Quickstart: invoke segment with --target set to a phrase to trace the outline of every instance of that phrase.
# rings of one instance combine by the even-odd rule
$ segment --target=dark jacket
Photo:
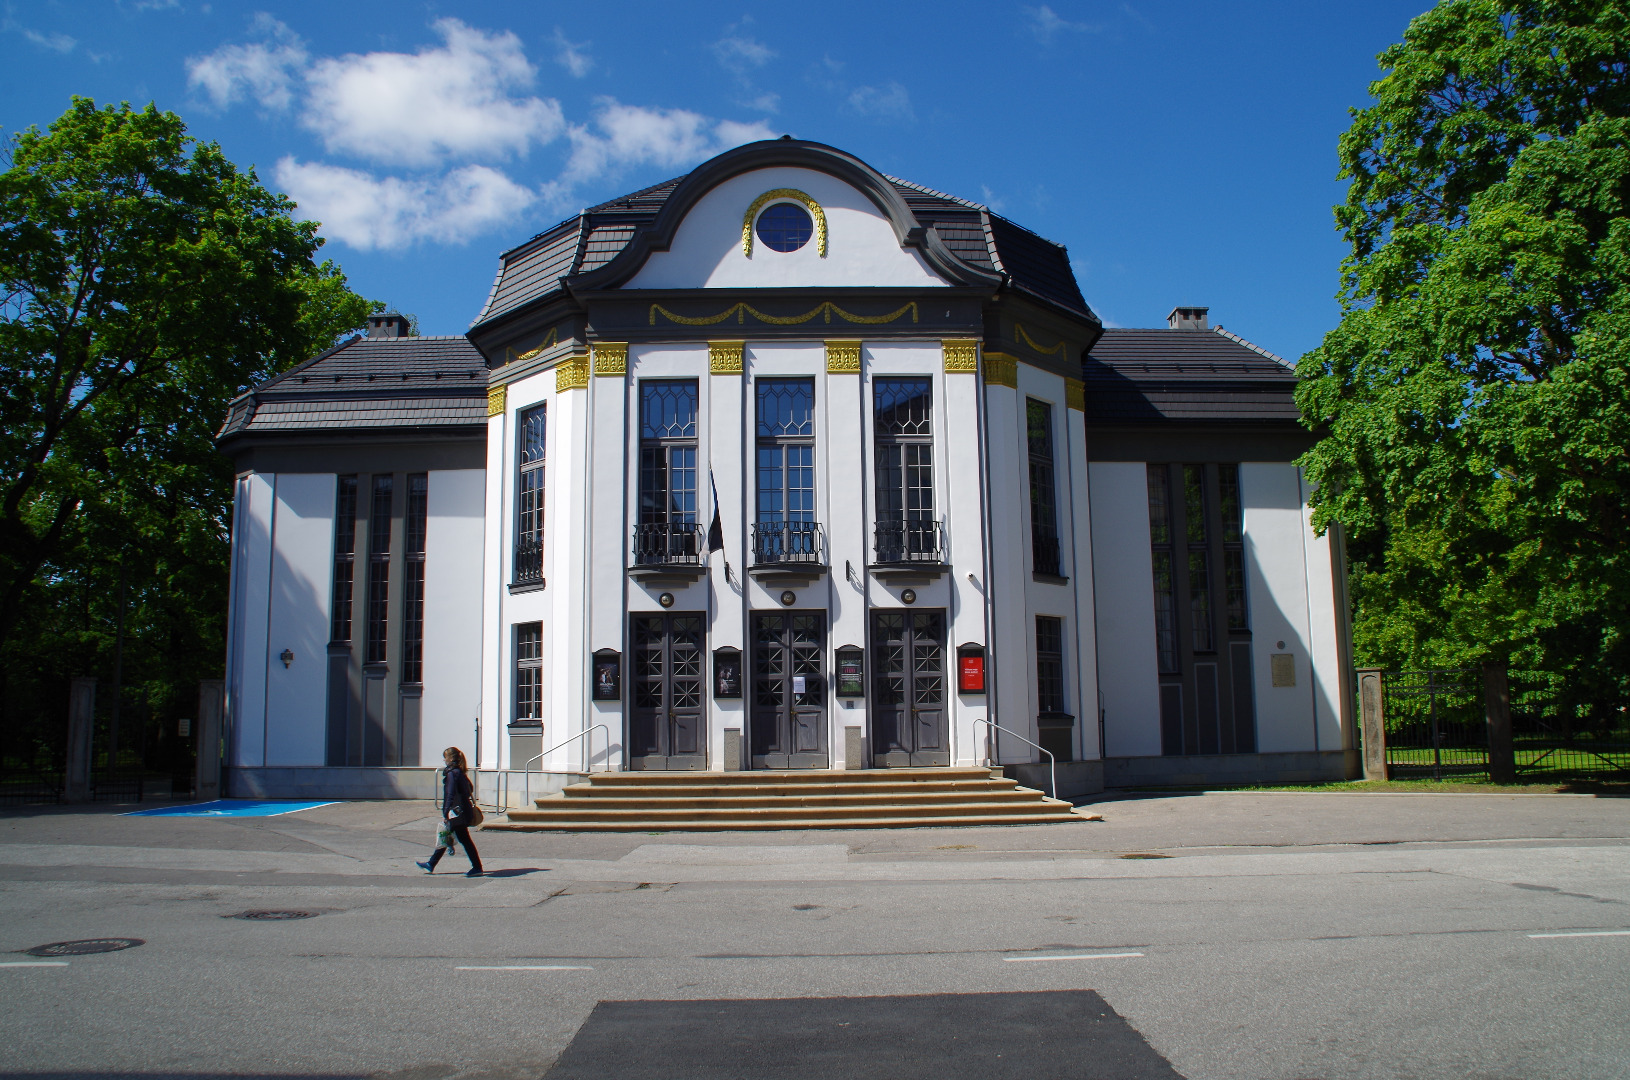
[[[444,817],[450,818],[464,818],[469,816],[469,808],[474,798],[471,783],[462,770],[455,766],[445,769],[443,804]]]

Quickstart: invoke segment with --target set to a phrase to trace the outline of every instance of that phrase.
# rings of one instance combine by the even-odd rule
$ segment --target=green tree
[[[1299,365],[1298,403],[1322,439],[1301,461],[1315,485],[1315,523],[1340,523],[1351,543],[1358,651],[1371,663],[1458,666],[1494,656],[1565,673],[1582,699],[1617,708],[1630,679],[1630,396],[1630,8],[1621,0],[1447,0],[1411,22],[1402,41],[1379,56],[1384,74],[1340,141],[1341,176],[1352,182],[1336,218],[1352,248],[1342,267],[1342,321]]]
[[[187,685],[221,669],[233,466],[212,448],[232,396],[332,344],[339,334],[363,325],[371,304],[352,292],[336,265],[317,261],[317,225],[292,218],[293,204],[226,160],[218,145],[192,140],[179,116],[153,108],[101,107],[77,97],[45,134],[32,128],[15,137],[0,183],[0,675],[0,701],[10,714],[54,705],[68,674],[108,674],[109,650],[119,625],[126,640],[125,680],[141,696],[187,700]]]

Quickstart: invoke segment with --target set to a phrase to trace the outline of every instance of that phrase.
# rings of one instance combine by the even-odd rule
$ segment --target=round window
[[[780,252],[793,252],[804,246],[813,235],[814,227],[810,214],[804,207],[795,203],[773,203],[759,215],[756,226],[756,232],[760,241],[773,250]]]

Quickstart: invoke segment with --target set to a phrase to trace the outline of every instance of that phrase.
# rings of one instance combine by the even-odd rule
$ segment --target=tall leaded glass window
[[[428,474],[410,474],[407,478],[407,503],[404,524],[404,556],[402,658],[401,681],[405,683],[422,683],[423,658],[425,563],[428,493]]]
[[[515,720],[542,720],[542,644],[541,621],[516,625],[515,678]]]
[[[937,562],[943,558],[934,502],[932,407],[932,381],[927,378],[876,378],[873,383],[876,478],[876,550],[879,563],[915,561]]]
[[[756,440],[757,502],[754,536],[754,560],[764,563],[814,559],[821,552],[815,519],[814,408],[814,379],[802,378],[763,378],[756,381]]]
[[[1063,619],[1058,617],[1036,616],[1036,660],[1039,713],[1064,713]]]
[[[1179,670],[1174,584],[1169,471],[1167,465],[1147,465],[1148,490],[1157,654],[1160,672],[1175,672]]]
[[[1222,546],[1228,631],[1244,631],[1249,629],[1249,617],[1246,596],[1246,580],[1243,547],[1243,518],[1239,479],[1239,466],[1235,464],[1219,465],[1219,497],[1222,526]]]
[[[1212,604],[1205,469],[1203,465],[1184,465],[1183,475],[1192,643],[1195,652],[1214,652],[1212,616]]]
[[[641,427],[639,507],[636,561],[658,562],[695,558],[700,549],[698,518],[698,385],[696,380],[645,380],[640,383],[640,423]]]
[[[393,478],[389,475],[377,475],[373,477],[369,532],[369,556],[365,663],[386,663],[387,655]]]
[[[331,642],[349,642],[352,636],[352,626],[358,487],[358,477],[353,476],[337,476],[334,554],[331,600]]]
[[[518,413],[517,484],[517,530],[514,563],[514,582],[518,584],[542,581],[544,520],[546,411],[543,404]]]
[[[1052,406],[1030,398],[1027,402],[1027,439],[1028,443],[1033,571],[1040,574],[1059,575],[1061,566],[1057,518]]]

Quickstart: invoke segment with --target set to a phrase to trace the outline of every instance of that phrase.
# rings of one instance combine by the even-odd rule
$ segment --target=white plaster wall
[[[1299,469],[1285,463],[1244,463],[1240,467],[1248,593],[1252,631],[1254,687],[1259,753],[1306,751],[1316,749],[1314,702],[1317,696],[1310,666],[1312,646],[1308,617],[1307,551]],[[1283,650],[1295,656],[1296,687],[1272,687],[1270,655]],[[1339,740],[1325,748],[1339,749]]]
[[[633,480],[632,462],[625,461],[629,380],[624,377],[598,376],[591,379],[589,406],[592,418],[592,446],[588,517],[591,530],[589,545],[589,627],[587,651],[611,648],[624,656],[623,676],[625,685],[629,674],[625,620],[626,569],[631,553],[631,533],[623,491]],[[604,730],[592,731],[585,739],[592,765],[601,768],[623,761],[625,730],[621,701],[591,701],[589,725],[604,725]],[[573,761],[581,761],[585,746],[572,747]]]
[[[1316,535],[1311,524],[1311,508],[1307,505],[1310,494],[1305,478],[1298,469],[1301,532],[1304,544],[1304,564],[1306,568],[1310,662],[1312,673],[1309,690],[1314,718],[1316,749],[1329,750],[1343,748],[1340,705],[1343,683],[1342,660],[1338,644],[1340,637],[1340,614],[1337,610],[1330,537]]]
[[[696,202],[679,226],[668,251],[653,253],[625,288],[768,287],[945,286],[915,250],[902,248],[891,224],[863,192],[826,173],[808,169],[779,167],[751,171],[726,180]],[[824,210],[828,225],[828,255],[820,257],[814,239],[795,252],[783,253],[770,250],[754,237],[752,257],[744,255],[741,236],[744,213],[760,194],[778,188],[793,188],[811,196]]]
[[[265,764],[271,766],[324,765],[326,730],[326,647],[330,631],[329,613],[334,541],[333,528],[336,482],[334,474],[281,474],[275,478],[275,540],[271,568],[267,638]],[[279,656],[286,649],[294,655],[286,669]]]
[[[817,368],[814,349],[794,345],[766,350],[758,343],[744,346],[744,374],[699,375],[700,411],[711,419],[704,436],[699,430],[698,491],[698,522],[710,526],[715,503],[708,471],[716,484],[725,548],[721,556],[709,556],[709,571],[703,582],[707,615],[706,747],[708,768],[723,770],[726,727],[741,731],[744,755],[748,753],[747,688],[739,699],[715,699],[712,693],[712,651],[728,646],[742,650],[743,678],[748,680],[751,662],[746,626],[750,592],[757,584],[745,573],[751,559],[749,546],[750,524],[757,511],[750,463],[756,427],[754,395],[748,382],[753,372],[765,369],[774,374],[811,375]],[[727,581],[724,568],[727,561],[734,570]],[[686,362],[706,364],[705,354]],[[817,493],[821,492],[821,474],[817,462]],[[806,599],[798,606],[811,606],[821,599]],[[820,410],[820,388],[817,384],[817,418]],[[817,448],[821,436],[817,419]]]
[[[238,639],[234,652],[238,668],[234,678],[239,693],[231,705],[231,735],[227,758],[231,765],[256,766],[265,765],[265,729],[272,544],[275,513],[275,474],[250,474],[244,478],[238,508],[235,572],[239,576],[240,586],[236,628]]]
[[[420,765],[437,765],[441,748],[449,746],[470,747],[474,720],[480,707],[482,673],[485,474],[483,470],[449,470],[430,472],[426,523],[423,676]]]
[[[984,494],[980,484],[983,468],[979,431],[980,377],[969,372],[939,376],[942,425],[937,440],[944,476],[941,487],[945,494],[944,509],[952,569],[948,576],[948,638],[945,664],[952,712],[951,733],[954,765],[974,765],[985,760],[985,727],[976,722],[989,716],[989,694],[965,695],[957,692],[956,649],[963,643],[986,644],[988,650],[985,610]],[[943,350],[937,341],[930,349],[934,360],[943,370]]]
[[[481,592],[489,601],[484,607],[481,632],[480,705],[480,740],[471,761],[489,769],[501,767],[499,750],[503,731],[505,641],[506,629],[507,567],[504,562],[509,553],[508,519],[503,508],[511,481],[504,448],[513,425],[508,411],[489,418],[484,508],[484,527]]]
[[[1064,407],[1057,414],[1063,428],[1056,435],[1060,449],[1061,482],[1067,482],[1060,504],[1062,543],[1068,543],[1073,554],[1069,561],[1074,610],[1075,650],[1079,696],[1073,708],[1077,718],[1078,757],[1086,761],[1101,757],[1099,722],[1099,687],[1093,579],[1093,554],[1088,473],[1085,451],[1084,413]]]
[[[1093,582],[1097,627],[1099,688],[1102,694],[1104,755],[1118,757],[1161,754],[1158,691],[1158,664],[1155,633],[1146,464],[1139,462],[1098,462],[1089,465]]]
[[[544,636],[543,697],[545,704],[543,747],[555,749],[539,764],[543,769],[559,771],[582,765],[582,744],[558,745],[583,730],[587,720],[589,597],[589,481],[590,476],[588,391],[581,389],[555,394],[549,404],[548,489],[546,493],[545,558],[547,589],[511,597],[512,622],[530,621],[525,611],[542,607]]]
[[[994,693],[990,696],[995,722],[1036,742],[1033,696],[1033,623],[1028,603],[1031,558],[1028,549],[1028,480],[1020,481],[1018,448],[1024,437],[1022,424],[1023,396],[1011,388],[986,383],[986,436],[989,460],[990,541],[991,546],[992,648],[987,668],[994,677]],[[1039,755],[1031,746],[998,733],[996,737],[1002,763],[1029,762]]]
[[[825,426],[825,440],[816,447],[824,483],[818,484],[817,495],[827,527],[832,569],[827,584],[830,607],[828,664],[839,646],[853,645],[868,649],[866,605],[870,527],[867,504],[872,464],[863,410],[866,403],[863,374],[817,375],[817,393],[825,404],[821,419]],[[861,727],[863,738],[870,738],[867,698],[837,698],[834,670],[828,702],[832,721],[832,767],[846,768],[846,727]],[[820,349],[819,365],[824,373],[824,348]],[[868,358],[863,348],[863,367]]]

